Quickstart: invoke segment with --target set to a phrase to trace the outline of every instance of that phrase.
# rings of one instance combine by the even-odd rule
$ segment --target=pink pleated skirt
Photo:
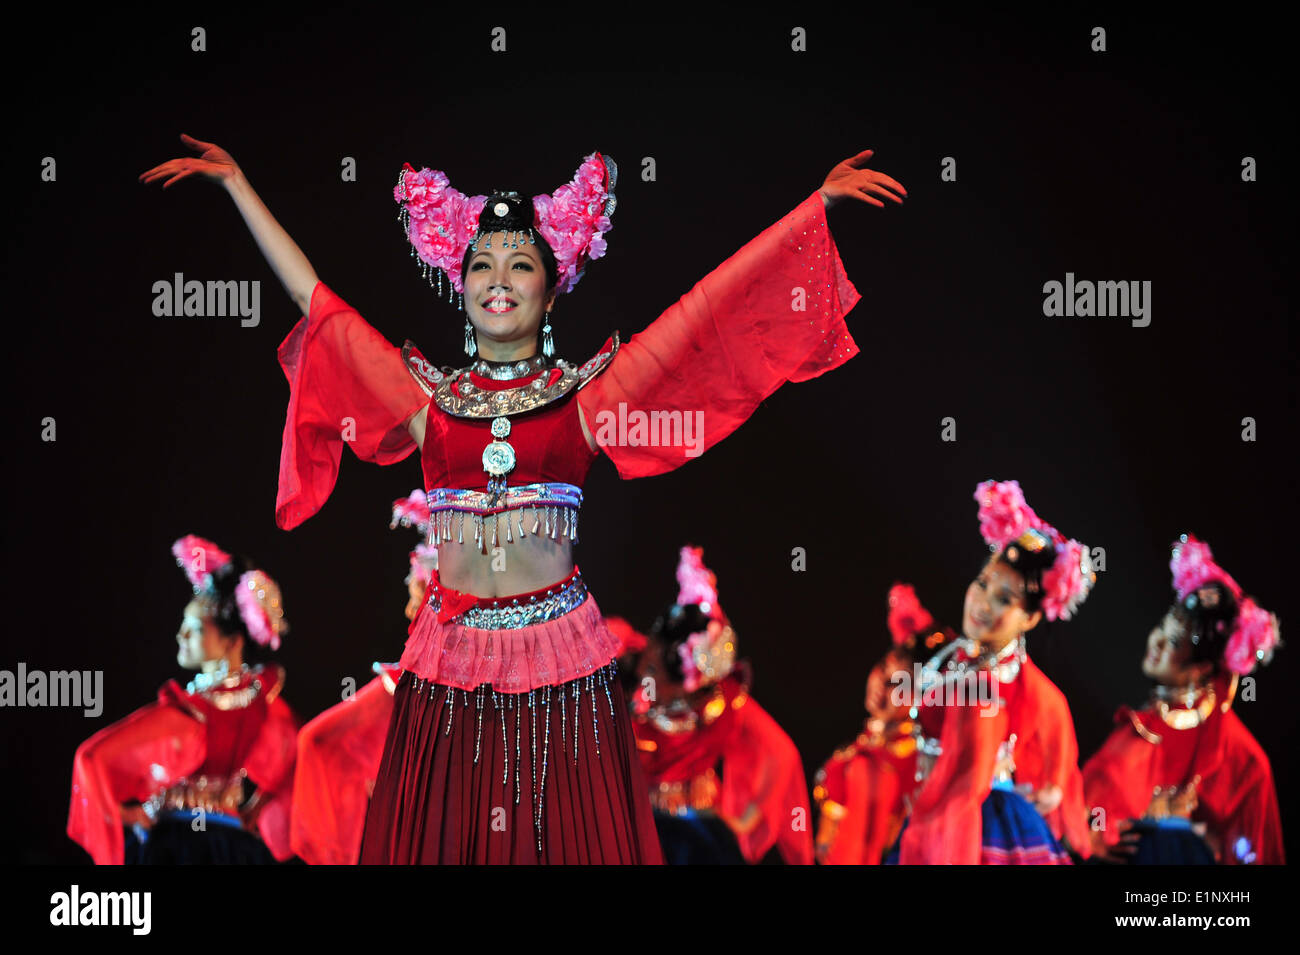
[[[561,684],[505,694],[486,684],[467,690],[425,680],[407,670],[399,679],[379,773],[366,818],[360,858],[361,864],[662,864],[662,856],[625,699],[612,660],[593,673]]]

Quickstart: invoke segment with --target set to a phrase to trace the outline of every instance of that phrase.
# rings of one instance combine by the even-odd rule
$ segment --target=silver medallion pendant
[[[494,439],[483,451],[482,460],[485,472],[489,475],[488,492],[493,495],[491,504],[495,505],[506,489],[505,476],[514,469],[516,462],[515,450],[505,439],[510,435],[511,423],[507,417],[498,416],[491,422],[491,429]]]

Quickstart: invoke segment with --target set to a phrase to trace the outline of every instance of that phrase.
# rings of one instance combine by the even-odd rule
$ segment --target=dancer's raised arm
[[[220,184],[231,196],[260,249],[286,291],[305,315],[309,310],[313,290],[319,280],[308,259],[285,230],[275,219],[251,186],[238,165],[228,152],[213,143],[200,141],[181,133],[182,142],[200,155],[169,160],[141,174],[139,181],[145,185],[164,178],[163,189],[190,176],[198,176]]]
[[[427,396],[407,368],[400,351],[318,277],[306,257],[261,201],[229,153],[217,146],[182,134],[182,141],[200,156],[170,160],[140,175],[142,184],[163,180],[163,188],[193,175],[220,183],[229,192],[272,269],[303,315],[279,346],[278,357],[291,389],[281,457],[276,522],[290,530],[321,508],[335,486],[343,445],[347,444],[360,459],[381,464],[399,462],[423,444]]]
[[[835,165],[820,187],[794,209],[714,269],[652,323],[620,347],[607,370],[578,396],[582,425],[590,447],[604,451],[624,479],[660,474],[680,466],[732,433],[781,384],[809,380],[837,367],[859,352],[843,318],[861,298],[845,272],[827,222],[827,208],[848,198],[883,208],[879,195],[901,205],[905,189],[894,178],[865,166],[873,150],[865,150]],[[627,442],[620,436],[634,411],[668,431]]]

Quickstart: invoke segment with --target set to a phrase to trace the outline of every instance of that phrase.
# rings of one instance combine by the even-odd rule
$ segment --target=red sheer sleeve
[[[366,811],[374,781],[377,776],[394,701],[382,678],[375,678],[346,701],[329,708],[304,726],[299,736],[299,755],[295,777],[292,822],[292,849],[309,864],[353,865],[358,861]]]
[[[206,756],[206,738],[202,724],[173,706],[158,701],[97,732],[79,747],[74,758],[72,792],[67,834],[90,854],[96,864],[122,864],[124,855],[121,804],[131,799],[145,800],[157,790],[197,770]]]
[[[1206,802],[1214,805],[1225,821],[1221,860],[1226,864],[1254,863],[1261,864],[1285,864],[1285,856],[1277,797],[1270,763],[1263,750],[1234,712],[1229,711],[1220,717],[1231,773],[1221,770],[1212,776],[1212,787],[1205,792]]]
[[[1009,731],[1009,719],[1006,705],[953,705],[946,708],[941,738],[942,752],[917,797],[901,841],[899,864],[952,864],[975,865],[981,862],[982,830],[982,804],[991,792],[999,745],[1006,739]]]
[[[261,794],[261,806],[256,822],[257,831],[274,857],[281,861],[293,857],[290,841],[291,811],[299,720],[283,699],[278,696],[268,704],[267,718],[245,761],[245,768]]]
[[[870,810],[870,781],[871,769],[869,757],[859,754],[846,762],[842,770],[843,799],[842,806],[843,817],[839,821],[834,840],[826,854],[825,865],[861,865],[864,861],[864,845],[869,824],[867,815]]]
[[[730,257],[646,328],[620,347],[607,370],[577,394],[588,427],[625,480],[668,472],[725,438],[752,414],[758,404],[784,383],[809,380],[841,365],[859,352],[842,318],[861,298],[847,277],[827,224],[823,201],[817,192]],[[665,424],[679,414],[683,429],[700,421],[703,433],[693,433],[690,441],[634,443],[617,438],[617,422],[633,411],[662,413]]]
[[[1023,755],[1015,754],[1017,782],[1027,782],[1036,790],[1053,784],[1062,790],[1061,804],[1044,818],[1058,840],[1064,838],[1072,849],[1085,858],[1091,854],[1087,808],[1084,801],[1083,778],[1078,765],[1078,747],[1071,713],[1064,693],[1030,660],[1026,660],[1022,677],[1025,689],[1016,731],[1029,742]]]
[[[758,809],[757,822],[745,832],[737,832],[738,845],[748,862],[757,864],[774,844],[787,864],[812,865],[814,858],[814,847],[809,818],[809,801],[802,763],[794,743],[775,721],[748,696],[736,715],[740,725],[724,756],[722,776],[721,811],[734,822],[743,818],[753,805]]]
[[[417,448],[405,425],[427,403],[429,398],[406,369],[399,351],[323,283],[316,283],[308,311],[279,346],[278,356],[291,388],[282,445],[276,513],[277,524],[288,531],[319,511],[335,486],[344,442],[363,460],[386,465],[402,460]]]
[[[863,754],[851,760],[845,768],[845,814],[837,834],[837,839],[827,858],[827,864],[848,865],[877,865],[888,848],[887,842],[891,836],[892,808],[899,803],[900,780],[893,766],[885,759]]]

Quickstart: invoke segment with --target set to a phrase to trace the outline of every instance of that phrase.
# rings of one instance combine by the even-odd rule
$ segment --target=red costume
[[[734,677],[728,676],[718,683],[710,700],[680,726],[671,727],[653,719],[639,718],[633,723],[642,762],[651,788],[651,801],[658,810],[671,813],[685,808],[717,812],[731,826],[745,860],[757,864],[774,845],[787,864],[812,864],[813,858],[807,791],[801,758],[793,742],[770,715],[757,704]]]
[[[982,806],[992,793],[996,776],[1014,774],[1015,785],[1037,791],[1050,784],[1061,788],[1063,798],[1058,808],[1045,818],[1053,835],[1084,856],[1090,853],[1076,738],[1070,711],[1064,695],[1025,654],[1018,669],[1001,664],[982,671],[994,675],[1001,705],[955,705],[922,709],[922,725],[931,726],[935,715],[941,714],[940,744],[942,751],[917,796],[901,842],[901,864],[962,864],[1035,863],[1069,861],[1051,850],[1032,848],[1016,857],[1003,858],[1002,849],[982,843]],[[963,661],[960,651],[953,662]]]
[[[895,842],[907,812],[907,799],[916,786],[917,746],[912,723],[905,721],[887,729],[862,732],[853,743],[835,752],[817,773],[813,794],[820,813],[818,844],[821,863],[831,865],[876,865],[881,863],[883,855]]]
[[[252,826],[277,860],[290,859],[290,812],[298,719],[279,694],[284,680],[284,670],[275,664],[247,669],[208,689],[190,692],[171,680],[160,690],[158,700],[97,733],[77,748],[67,834],[90,854],[97,864],[122,864],[124,848],[122,804],[136,799],[157,811],[188,808],[235,817],[241,802],[244,776],[257,787],[257,813]],[[252,799],[242,809],[248,815]]]
[[[298,737],[298,753],[294,784],[291,841],[293,852],[309,864],[352,865],[358,861],[366,811],[382,758],[384,742],[393,709],[393,694],[402,669],[397,665],[375,663],[374,668],[379,675],[346,700],[324,711],[303,726]]]
[[[482,549],[527,533],[575,538],[582,482],[595,455],[583,437],[577,409],[624,479],[667,472],[731,434],[781,383],[810,379],[839,366],[858,351],[842,320],[860,297],[847,278],[827,226],[822,198],[816,193],[718,267],[643,331],[621,346],[616,334],[586,366],[525,367],[518,379],[499,381],[468,369],[445,377],[411,348],[399,352],[323,283],[316,285],[307,314],[279,347],[291,391],[281,459],[277,522],[289,530],[320,509],[335,484],[344,443],[364,460],[391,465],[417,449],[405,426],[422,407],[429,411],[421,460],[438,542],[472,533]],[[489,599],[444,588],[435,575],[427,602],[410,628],[390,731],[363,842],[362,861],[659,862],[658,846],[620,686],[610,680],[619,645],[576,571],[539,592]],[[484,451],[496,438],[494,416],[507,416],[514,461],[503,501],[484,474]],[[662,424],[700,422],[699,442],[663,441]]]
[[[1223,700],[1231,701],[1225,679],[1219,678],[1214,687],[1189,706],[1161,706],[1158,702],[1137,711],[1122,706],[1115,716],[1116,728],[1083,769],[1086,800],[1093,813],[1104,811],[1102,831],[1107,845],[1115,845],[1121,835],[1117,822],[1145,816],[1157,788],[1186,787],[1195,781],[1196,807],[1191,814],[1192,821],[1206,824],[1211,845],[1222,863],[1284,864],[1285,858],[1278,805],[1269,759],[1248,729]]]

